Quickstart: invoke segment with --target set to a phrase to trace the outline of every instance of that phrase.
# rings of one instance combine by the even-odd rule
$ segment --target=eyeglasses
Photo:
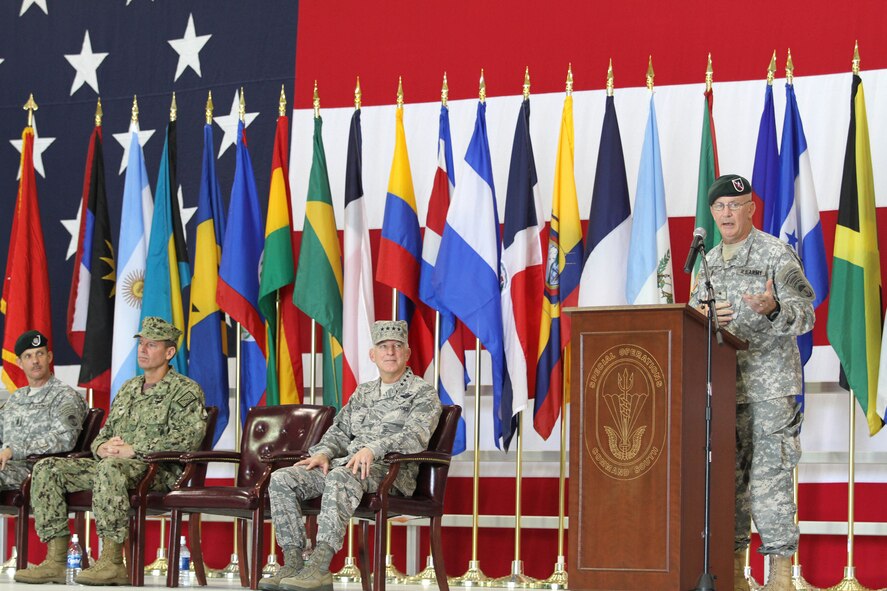
[[[742,207],[752,202],[752,200],[749,200],[745,202],[731,202],[727,203],[721,202],[717,202],[711,205],[711,210],[715,212],[721,213],[727,208],[732,212],[736,212]]]
[[[402,350],[404,348],[404,344],[400,342],[394,342],[392,343],[381,343],[376,345],[376,348],[383,351],[393,351],[397,352]]]

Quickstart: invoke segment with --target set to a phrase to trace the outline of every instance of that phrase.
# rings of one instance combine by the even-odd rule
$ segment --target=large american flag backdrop
[[[0,7],[0,157],[0,260],[5,262],[19,159],[15,144],[27,119],[21,108],[31,91],[38,103],[35,166],[50,271],[56,361],[61,367],[79,362],[65,340],[64,328],[86,151],[97,96],[104,104],[105,158],[112,226],[117,233],[123,185],[124,144],[133,94],[138,95],[142,130],[148,170],[153,189],[172,91],[177,92],[179,128],[178,174],[186,222],[196,206],[206,91],[214,92],[217,165],[225,201],[229,196],[234,166],[235,90],[244,86],[250,149],[263,209],[268,192],[273,133],[281,83],[293,104],[290,173],[296,236],[301,231],[311,158],[313,84],[318,82],[334,208],[341,229],[347,141],[356,75],[363,89],[364,191],[375,262],[394,145],[395,102],[398,76],[403,76],[406,102],[404,120],[420,224],[424,222],[436,166],[439,101],[442,73],[448,75],[456,186],[464,172],[464,156],[474,123],[480,70],[484,67],[488,95],[487,124],[501,220],[512,140],[525,66],[533,79],[531,131],[544,210],[548,216],[567,64],[572,63],[574,78],[576,184],[583,223],[588,218],[603,114],[608,59],[613,58],[616,81],[615,97],[631,197],[633,202],[649,99],[644,83],[648,56],[653,57],[663,170],[673,256],[684,256],[694,223],[706,56],[711,51],[714,68],[714,113],[720,170],[751,176],[770,54],[777,49],[776,120],[779,134],[785,102],[783,68],[789,47],[795,62],[795,87],[807,137],[829,260],[831,256],[849,118],[850,64],[854,41],[860,41],[880,226],[887,203],[887,177],[880,172],[887,157],[887,45],[884,7],[876,0],[866,0],[844,8],[821,0],[805,2],[686,3],[544,3],[516,0],[507,5],[460,0],[445,3],[285,2],[124,0],[81,2],[62,0],[9,0]],[[846,397],[837,392],[837,361],[826,339],[824,305],[818,316],[808,380],[822,384],[822,396],[810,396],[803,442],[808,450],[846,450]],[[845,520],[844,467],[802,469],[801,521]],[[806,577],[819,586],[837,582],[844,557],[843,535],[815,535],[801,538]],[[887,522],[883,501],[887,474],[877,467],[861,466],[857,494],[857,520]],[[547,529],[523,535],[528,574],[547,577],[555,554],[555,534]],[[524,515],[556,515],[556,484],[551,471],[526,480]],[[887,546],[883,537],[857,537],[856,571],[866,585],[884,586],[887,578],[875,569]],[[502,514],[514,480],[490,470],[481,494],[481,514]],[[487,574],[505,574],[510,560],[510,537],[484,528],[480,547],[502,550],[481,556]],[[458,477],[450,485],[448,513],[470,513],[470,485]],[[453,544],[446,550],[450,574],[460,574],[468,559],[467,544]],[[376,318],[390,317],[390,291],[376,284]],[[870,440],[860,431],[862,450],[887,451],[883,434]],[[530,434],[526,443],[534,450],[556,450],[556,437],[544,442]],[[482,447],[492,449],[490,416],[480,423]],[[688,278],[675,276],[676,301],[687,301]],[[468,530],[453,528],[446,534],[458,540]],[[193,256],[193,223],[185,223]]]

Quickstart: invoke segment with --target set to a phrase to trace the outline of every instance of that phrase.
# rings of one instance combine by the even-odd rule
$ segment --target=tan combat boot
[[[746,550],[743,550],[734,552],[734,572],[733,576],[734,582],[734,591],[750,591],[750,587],[745,575],[745,564]]]
[[[297,548],[290,550],[284,550],[284,565],[278,570],[277,574],[271,577],[261,579],[258,584],[258,588],[267,591],[277,591],[280,587],[281,580],[285,578],[295,577],[302,569],[304,565],[302,553],[302,549]]]
[[[100,558],[89,568],[84,570],[75,578],[75,582],[82,585],[130,585],[129,575],[123,563],[123,544],[103,537]]]
[[[768,581],[763,591],[794,591],[791,574],[791,557],[770,554],[769,557],[770,564]]]
[[[50,539],[47,545],[47,553],[46,558],[40,565],[17,571],[14,578],[16,582],[33,584],[48,583],[66,584],[66,567],[67,551],[70,540],[70,535]]]
[[[324,542],[319,542],[311,556],[296,576],[289,577],[282,579],[279,585],[279,589],[289,591],[333,591],[333,582],[332,575],[329,570],[329,565],[335,552],[330,545]]]

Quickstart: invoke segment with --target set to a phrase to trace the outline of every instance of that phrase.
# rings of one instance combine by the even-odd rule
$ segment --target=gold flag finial
[[[530,94],[530,78],[528,65],[525,70],[525,75],[523,87],[523,99],[528,101]]]
[[[485,103],[486,97],[486,86],[484,73],[484,69],[482,67],[481,71],[479,83],[479,99],[481,103]]]
[[[320,115],[320,102],[317,82],[315,79],[314,84],[313,97],[313,101],[314,117],[319,119]]]
[[[713,72],[711,54],[709,51],[705,76],[706,92],[710,92],[712,90],[713,78]]]
[[[286,114],[286,99],[284,86],[282,83],[280,92],[279,103],[279,116],[283,118]]]
[[[399,78],[397,91],[396,102],[397,108],[402,109],[404,102],[404,97],[402,81],[402,77],[400,75]]]
[[[860,67],[860,59],[858,47],[858,39],[855,43],[854,48],[852,63],[852,73],[855,75],[859,75]]]
[[[206,102],[205,111],[205,116],[206,124],[211,125],[213,121],[213,111],[214,107],[212,99],[212,94],[211,89],[208,93],[208,97]]]
[[[568,65],[568,70],[565,87],[565,91],[567,96],[571,96],[573,92],[573,86],[574,82],[572,70],[570,62]]]
[[[790,48],[788,50],[786,65],[786,80],[787,84],[793,84],[794,71],[794,67]]]
[[[95,126],[99,128],[102,124],[103,111],[100,96],[97,100],[97,104],[95,114]]]
[[[607,96],[613,97],[614,92],[614,78],[613,73],[612,58],[609,58],[609,64],[607,74],[606,84]]]
[[[245,115],[246,113],[244,88],[241,85],[240,89],[239,100],[239,120],[245,124]]]
[[[28,119],[27,126],[30,127],[33,125],[33,112],[38,110],[38,106],[34,100],[33,93],[31,93],[28,100],[23,107],[24,110],[28,111]]]
[[[652,55],[649,55],[648,62],[648,69],[646,75],[646,85],[648,90],[652,91],[654,87],[654,80],[655,74],[653,69],[652,60]]]
[[[132,107],[131,112],[131,122],[138,125],[138,119],[139,111],[137,101],[137,96],[134,94]]]
[[[177,106],[175,92],[173,92],[172,97],[169,115],[170,117],[170,122],[176,121],[177,117]]]
[[[767,74],[767,81],[768,85],[772,86],[774,80],[776,69],[776,50],[774,50],[768,67]]]
[[[448,99],[448,86],[446,70],[443,75],[443,81],[441,91],[441,98],[442,106],[447,107]]]
[[[356,79],[356,84],[354,92],[354,103],[355,109],[359,110],[361,107],[361,102],[362,94],[360,84],[360,79],[358,75]]]

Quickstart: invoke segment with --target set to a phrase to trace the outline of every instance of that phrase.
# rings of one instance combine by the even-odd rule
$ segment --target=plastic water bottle
[[[67,551],[66,566],[66,585],[76,585],[75,578],[81,572],[82,558],[82,551],[77,534],[73,534]]]
[[[186,544],[186,540],[185,536],[180,536],[179,577],[179,586],[191,586],[190,571],[190,563],[191,561],[190,552]]]

